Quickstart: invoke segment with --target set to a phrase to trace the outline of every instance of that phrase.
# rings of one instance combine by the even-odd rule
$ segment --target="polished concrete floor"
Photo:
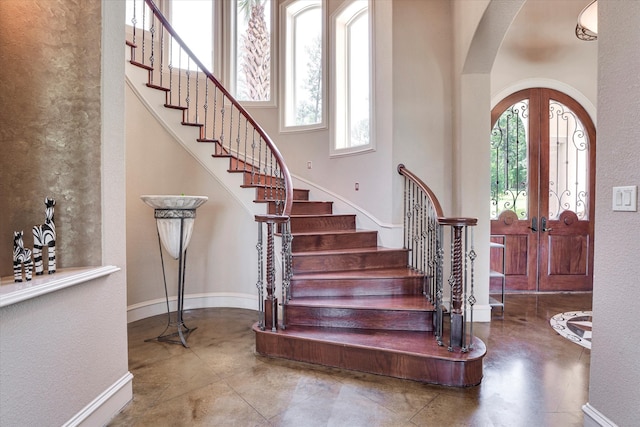
[[[588,401],[590,351],[556,334],[549,326],[549,318],[560,312],[591,309],[591,294],[507,295],[504,319],[497,311],[491,323],[474,324],[474,333],[487,344],[487,355],[484,360],[484,379],[479,386],[463,389],[423,384],[410,381],[262,357],[254,354],[254,338],[251,326],[256,319],[256,313],[248,310],[225,308],[193,310],[185,313],[185,324],[198,327],[188,339],[189,349],[173,344],[143,341],[162,333],[166,324],[166,315],[140,320],[129,325],[129,368],[133,375],[134,400],[109,424],[115,426],[349,426],[387,426],[402,427],[425,426],[583,426],[581,406]]]

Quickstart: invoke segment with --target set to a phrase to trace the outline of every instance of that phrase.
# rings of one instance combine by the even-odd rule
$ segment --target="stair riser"
[[[276,186],[280,188],[284,188],[284,180],[281,178],[277,178],[272,176],[264,175],[248,172],[244,172],[244,185],[269,185]]]
[[[306,279],[299,280],[294,277],[291,282],[291,294],[292,298],[312,297],[342,297],[365,296],[387,296],[410,295],[418,295],[422,293],[423,279],[415,277],[413,278],[397,278],[383,279],[379,278],[322,280]]]
[[[333,215],[327,216],[291,217],[291,233],[304,232],[308,232],[348,230],[355,230],[355,215]]]
[[[295,201],[293,202],[291,215],[317,215],[332,214],[332,202],[308,202],[298,203]],[[274,214],[276,209],[275,203],[269,203],[268,211],[270,214]]]
[[[407,255],[405,251],[397,251],[372,252],[354,253],[320,254],[311,256],[293,255],[293,273],[297,274],[317,272],[364,270],[382,268],[407,267]]]
[[[418,331],[422,332],[433,331],[433,313],[428,311],[416,311],[350,308],[312,307],[288,305],[287,310],[287,326],[304,326],[385,330],[406,331]]]
[[[256,200],[271,200],[280,199],[280,200],[284,198],[284,191],[280,189],[268,188],[261,187],[256,189]],[[309,190],[302,190],[294,189],[293,192],[294,200],[308,200],[309,194]]]
[[[347,344],[311,340],[261,331],[254,326],[256,337],[256,353],[271,357],[278,357],[286,359],[387,376],[449,386],[466,387],[477,385],[481,382],[483,374],[483,362],[482,357],[462,361],[449,359],[442,357],[410,354],[406,353],[359,346],[351,346]],[[433,339],[433,336],[425,336],[425,339]]]
[[[250,164],[238,159],[232,156],[229,160],[229,171],[248,171],[255,170],[256,168]]]
[[[372,248],[377,247],[377,232],[356,232],[358,233],[336,234],[329,234],[307,235],[294,236],[292,244],[292,252],[298,252],[319,251],[337,249]]]

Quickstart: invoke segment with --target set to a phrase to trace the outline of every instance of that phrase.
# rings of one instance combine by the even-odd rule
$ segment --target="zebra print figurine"
[[[18,232],[14,232],[13,265],[14,269],[14,282],[22,282],[23,280],[22,276],[23,266],[26,280],[29,281],[32,279],[32,268],[33,264],[31,256],[32,254],[31,250],[24,248],[23,237],[23,231]]]
[[[54,220],[54,213],[55,199],[45,198],[44,202],[46,207],[45,218],[45,224],[33,226],[34,246],[34,251],[35,275],[43,275],[42,247],[48,246],[48,274],[53,274],[56,270],[56,253],[55,249],[56,243],[56,234]]]

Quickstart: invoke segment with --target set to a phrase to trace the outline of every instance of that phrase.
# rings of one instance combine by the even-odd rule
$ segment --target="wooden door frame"
[[[535,232],[526,230],[530,225],[532,217],[536,216],[539,224],[541,216],[548,217],[548,211],[532,209],[533,204],[539,205],[542,187],[541,176],[548,176],[549,162],[549,153],[542,150],[542,137],[546,138],[548,143],[549,124],[547,120],[541,120],[536,127],[532,123],[532,117],[529,115],[529,144],[534,144],[538,151],[532,153],[532,147],[528,147],[529,165],[533,155],[537,156],[539,167],[535,168],[528,167],[529,196],[527,225],[516,217],[515,213],[503,212],[497,220],[491,220],[491,234],[501,234],[502,228],[500,221],[509,228],[517,220],[519,224],[511,230],[527,238],[527,279],[511,277],[511,290],[540,291],[540,278],[543,272],[539,269],[548,269],[548,262],[541,263],[542,256],[548,261],[548,244],[543,244],[540,239],[548,238],[548,234],[542,235],[541,231]],[[579,290],[592,290],[593,272],[595,208],[595,160],[596,132],[594,123],[585,108],[569,95],[554,89],[537,87],[520,90],[505,97],[491,109],[491,130],[495,125],[497,121],[507,108],[516,103],[525,99],[529,99],[529,111],[541,112],[541,108],[545,102],[547,106],[550,99],[560,102],[574,112],[585,128],[590,146],[589,159],[589,204],[588,211],[589,219],[588,232],[589,236],[588,255],[588,277],[589,286],[581,286]],[[504,260],[508,270],[509,263],[515,261],[513,256]],[[544,204],[548,209],[548,199]],[[505,249],[505,257],[510,252]],[[528,256],[535,252],[537,256]]]

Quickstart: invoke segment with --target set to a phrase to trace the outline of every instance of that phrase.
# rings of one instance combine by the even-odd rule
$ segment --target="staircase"
[[[262,129],[190,52],[150,0],[145,0],[152,27],[127,40],[131,53],[130,64],[149,73],[147,87],[165,94],[164,108],[182,112],[181,125],[198,129],[197,145],[210,147],[209,155],[229,161],[225,172],[242,175],[242,187],[255,192],[254,202],[264,205],[265,214],[255,215],[259,228],[259,320],[253,327],[256,337],[256,351],[261,355],[288,359],[449,386],[470,386],[479,384],[482,378],[482,360],[487,350],[483,342],[464,331],[466,306],[453,289],[463,283],[459,256],[452,255],[459,263],[452,275],[452,309],[443,310],[442,291],[435,292],[435,260],[430,267],[414,265],[424,249],[412,246],[413,238],[406,238],[406,249],[391,249],[378,246],[377,232],[356,229],[356,216],[351,214],[334,214],[332,202],[309,200],[309,190],[293,189],[290,176],[282,157]],[[178,43],[195,64],[196,70],[183,72],[152,60],[161,56],[153,51],[169,43],[164,37]],[[279,304],[276,296],[274,239],[278,235],[283,242],[282,299]],[[453,332],[448,346],[442,341],[448,326]],[[460,219],[453,218],[447,225],[459,227]],[[266,255],[262,255],[263,235],[266,235]],[[449,313],[450,322],[442,322],[444,311]],[[422,239],[428,232],[419,230]],[[266,283],[266,297],[262,292]]]
[[[259,354],[437,384],[456,386],[470,386],[480,383],[482,376],[482,358],[485,353],[484,344],[476,338],[469,353],[449,352],[447,347],[438,345],[434,335],[434,307],[423,294],[424,275],[407,268],[408,251],[404,249],[390,249],[377,246],[377,232],[355,229],[355,215],[334,215],[330,202],[309,201],[307,191],[296,191],[291,215],[292,251],[292,273],[290,285],[290,299],[286,302],[284,328],[273,330],[255,324],[253,328],[256,335],[256,350]]]

